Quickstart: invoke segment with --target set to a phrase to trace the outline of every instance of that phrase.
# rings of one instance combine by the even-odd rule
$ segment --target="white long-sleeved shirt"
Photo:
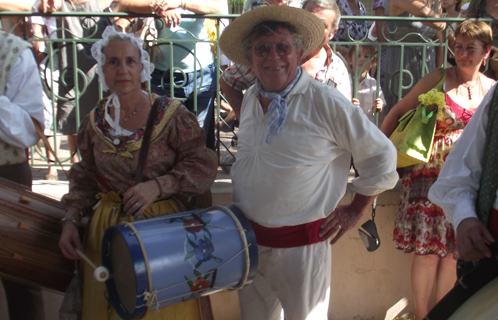
[[[360,82],[358,83],[357,92],[357,97],[360,102],[360,107],[372,123],[375,123],[375,113],[374,102],[377,98],[376,94],[377,88],[377,80],[373,78],[367,73],[365,78]],[[383,102],[384,106],[386,103],[383,92],[381,88],[379,88],[379,97]]]
[[[352,181],[358,193],[369,196],[378,194],[394,187],[399,178],[396,169],[396,151],[392,143],[370,122],[361,109],[355,106],[338,91],[310,78],[308,74],[304,73],[287,96],[288,112],[284,128],[279,135],[272,134],[270,144],[265,142],[268,131],[268,113],[264,114],[258,99],[259,94],[256,87],[252,86],[244,95],[238,137],[237,159],[231,170],[233,185],[232,202],[239,207],[252,220],[266,227],[276,227],[296,225],[310,222],[327,217],[336,207],[346,190],[352,154],[360,176]]]
[[[24,50],[14,63],[9,73],[4,95],[0,95],[0,140],[17,147],[24,148],[34,145],[39,139],[31,118],[36,119],[40,124],[43,130],[44,126],[44,107],[42,99],[42,85],[39,74],[38,68],[32,52],[29,48]]]
[[[473,217],[477,219],[476,205],[477,195],[481,181],[482,169],[482,164],[486,140],[486,130],[488,123],[489,108],[496,88],[496,83],[484,98],[469,122],[447,158],[436,182],[434,183],[429,191],[429,200],[442,208],[448,220],[454,225],[456,230],[462,220]],[[493,207],[498,210],[498,194]]]
[[[454,225],[456,230],[461,221],[470,217],[477,217],[476,208],[476,202],[481,180],[482,170],[482,164],[486,140],[486,130],[488,122],[489,109],[496,86],[496,83],[482,101],[447,158],[436,182],[431,188],[429,192],[429,199],[434,203],[442,208],[448,220]],[[498,209],[498,194],[493,207]]]

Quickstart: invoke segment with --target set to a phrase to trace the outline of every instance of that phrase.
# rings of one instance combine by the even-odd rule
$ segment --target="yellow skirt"
[[[123,217],[119,214],[122,203],[120,193],[110,192],[108,193],[99,193],[95,198],[100,199],[100,203],[96,209],[90,223],[87,240],[85,248],[85,253],[97,266],[101,265],[101,243],[105,230],[109,227],[124,222],[132,222],[136,220],[132,217],[127,215]],[[94,279],[92,268],[85,263],[84,270],[83,311],[82,320],[118,320],[120,318],[106,299],[107,294],[105,284]],[[195,299],[157,310],[151,310],[141,319],[151,320],[155,319],[180,320],[202,320],[200,305],[198,299]],[[164,200],[155,202],[146,209],[143,216],[146,219],[179,212],[177,204],[172,200]]]

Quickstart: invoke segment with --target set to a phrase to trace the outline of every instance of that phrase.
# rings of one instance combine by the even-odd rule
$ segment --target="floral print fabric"
[[[446,94],[446,105],[443,111],[442,117],[438,117],[432,153],[429,162],[416,165],[412,167],[405,168],[402,179],[401,194],[401,201],[396,218],[394,232],[394,239],[397,248],[407,253],[415,251],[417,255],[436,254],[441,257],[455,252],[455,234],[452,224],[448,222],[442,209],[429,201],[428,196],[429,189],[435,182],[444,163],[454,144],[460,136],[475,110],[468,110],[461,107]]]
[[[159,183],[161,191],[161,197],[172,191],[176,194],[187,196],[201,194],[210,188],[216,175],[217,161],[215,153],[205,147],[204,138],[204,130],[200,128],[194,115],[187,110],[185,106],[180,105],[169,120],[164,116],[167,112],[172,100],[168,98],[164,98],[159,108],[154,130],[151,140],[147,160],[143,176],[144,181],[154,179]],[[82,160],[72,166],[70,173],[70,191],[61,200],[69,216],[77,217],[80,212],[96,203],[95,196],[98,192],[108,192],[94,180],[94,175],[97,171],[116,191],[129,189],[134,184],[139,152],[143,133],[143,129],[139,129],[116,145],[112,142],[116,139],[109,134],[109,126],[103,116],[105,99],[82,121],[77,138],[77,141]]]
[[[333,41],[351,41],[351,37],[354,40],[361,40],[365,38],[367,34],[368,30],[368,25],[366,21],[359,21],[357,20],[353,21],[349,20],[341,19],[338,30],[333,39]],[[355,16],[349,5],[348,0],[336,0],[336,2],[339,7],[341,11],[341,16]],[[358,3],[360,10],[360,16],[367,16],[366,8],[362,3],[358,1]],[[349,37],[348,34],[348,29],[349,31]]]

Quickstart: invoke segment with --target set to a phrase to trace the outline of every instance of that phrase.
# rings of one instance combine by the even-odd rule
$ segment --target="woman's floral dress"
[[[428,196],[429,189],[437,179],[440,171],[448,155],[476,109],[471,110],[465,109],[456,103],[446,94],[446,106],[438,113],[434,142],[431,156],[428,162],[405,168],[402,178],[401,195],[401,201],[395,221],[394,236],[397,248],[407,253],[414,251],[417,255],[436,254],[442,258],[455,251],[455,234],[452,224],[446,220],[445,215],[442,209],[429,201]]]

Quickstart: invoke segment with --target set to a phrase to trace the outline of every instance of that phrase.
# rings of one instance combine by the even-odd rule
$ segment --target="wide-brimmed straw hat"
[[[304,47],[303,58],[305,57],[323,43],[324,39],[324,25],[323,21],[306,10],[287,6],[267,6],[252,10],[241,15],[231,22],[223,32],[219,40],[220,50],[230,59],[235,63],[247,66],[251,66],[250,62],[244,53],[242,44],[249,36],[254,27],[266,21],[275,21],[288,23],[295,27],[297,33],[303,37],[303,43]]]

